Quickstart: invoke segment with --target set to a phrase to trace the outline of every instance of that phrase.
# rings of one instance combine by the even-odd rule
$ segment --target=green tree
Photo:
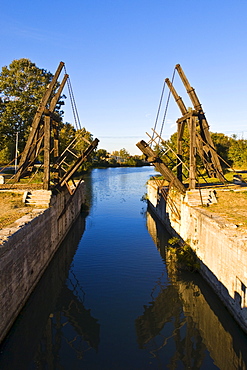
[[[120,157],[123,159],[128,159],[130,157],[130,153],[124,148],[123,148],[118,151],[113,151],[112,154],[113,156]]]
[[[109,159],[109,155],[107,151],[108,150],[102,149],[100,149],[96,151],[95,155],[95,159],[98,160],[103,160],[103,161],[107,159],[108,157]]]
[[[96,167],[109,167],[109,154],[106,149],[98,149],[95,153],[93,157],[93,166]]]
[[[130,156],[130,154],[125,148],[121,148],[123,149],[120,149],[119,154],[120,157],[127,160]]]
[[[4,66],[0,74],[0,151],[7,148],[12,155],[15,147],[15,141],[17,130],[19,135],[19,145],[20,151],[22,151],[29,133],[30,128],[35,113],[48,84],[49,84],[53,77],[51,73],[39,68],[28,59],[22,58],[24,59],[14,60],[8,67]],[[61,100],[57,107],[57,112],[61,114],[60,108],[63,103]]]
[[[112,152],[112,155],[117,157],[121,155],[120,154],[119,151],[116,150]]]
[[[233,140],[229,149],[229,153],[228,156],[233,165],[233,167],[240,168],[245,168],[246,170],[247,164],[247,140],[241,139],[237,140]]]
[[[222,133],[211,133],[211,136],[216,150],[218,155],[226,161],[227,163],[232,164],[233,162],[231,158],[229,158],[229,151],[231,147],[234,143],[234,141],[237,141],[233,138],[229,137]]]
[[[136,167],[139,167],[144,165],[144,163],[142,159],[141,160],[141,156],[135,155],[136,156],[131,156],[125,161],[125,165]]]

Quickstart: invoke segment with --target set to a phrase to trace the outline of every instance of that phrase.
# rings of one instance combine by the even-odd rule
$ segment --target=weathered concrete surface
[[[0,260],[0,293],[1,297],[0,306],[0,341],[2,341],[42,275],[62,241],[79,214],[82,205],[85,201],[85,192],[84,183],[82,183],[75,193],[72,202],[67,203],[70,196],[67,189],[52,197],[50,207],[44,210],[38,210],[36,214],[25,216],[11,228],[1,231]]]
[[[247,233],[239,231],[236,225],[230,223],[222,217],[207,210],[196,207],[189,206],[186,201],[186,197],[172,190],[170,195],[180,214],[180,217],[176,217],[167,203],[159,194],[157,187],[153,184],[148,186],[148,199],[153,210],[162,222],[168,227],[169,231],[181,237],[184,241],[188,242],[199,258],[201,265],[201,273],[206,279],[245,332],[247,332]]]

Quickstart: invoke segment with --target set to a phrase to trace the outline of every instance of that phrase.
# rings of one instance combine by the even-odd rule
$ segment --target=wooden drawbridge
[[[208,124],[200,102],[195,91],[191,86],[180,65],[178,64],[174,67],[181,79],[192,103],[193,109],[186,108],[182,99],[177,93],[171,81],[167,78],[165,82],[174,98],[183,116],[177,120],[177,151],[175,152],[162,138],[154,129],[152,136],[148,135],[150,139],[148,143],[143,140],[136,144],[146,157],[148,161],[154,165],[156,169],[160,172],[170,185],[174,187],[181,193],[185,193],[186,189],[183,179],[183,167],[189,175],[189,189],[195,189],[200,185],[197,173],[197,157],[199,157],[207,173],[208,177],[212,178],[216,178],[222,183],[226,182],[221,165],[220,159],[214,146],[209,130]],[[187,126],[189,134],[189,166],[183,161],[183,147],[182,145],[185,126]],[[152,148],[152,145],[156,145],[156,149],[160,149],[166,158],[165,162],[161,158]],[[176,163],[171,163],[169,152],[172,152],[176,159]],[[165,153],[162,147],[163,143],[165,148]]]
[[[35,161],[40,154],[43,153],[43,190],[49,190],[60,189],[66,185],[71,195],[74,192],[82,180],[74,181],[74,175],[83,163],[87,161],[94,149],[97,147],[99,140],[96,139],[91,142],[86,140],[81,129],[78,133],[61,154],[59,151],[59,124],[62,118],[55,112],[58,101],[61,96],[66,82],[71,89],[68,73],[65,73],[62,82],[58,85],[58,78],[63,68],[65,68],[64,63],[61,61],[51,82],[47,87],[46,91],[40,103],[33,120],[31,130],[24,149],[21,155],[17,171],[13,178],[13,182],[16,183],[22,178],[33,173]],[[80,154],[75,149],[78,144],[83,141],[87,143],[86,149]],[[67,158],[72,156],[75,160],[71,163]]]

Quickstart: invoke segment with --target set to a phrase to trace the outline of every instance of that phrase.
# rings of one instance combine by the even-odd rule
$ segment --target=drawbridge
[[[9,181],[10,187],[19,182],[22,178],[34,176],[37,171],[42,171],[43,181],[43,190],[59,190],[65,186],[67,187],[71,195],[75,192],[82,180],[75,181],[75,173],[79,170],[83,163],[87,162],[91,154],[97,147],[99,141],[97,138],[91,141],[86,139],[83,131],[80,126],[77,110],[69,76],[66,71],[65,64],[61,61],[52,80],[47,87],[33,119],[31,129],[23,152],[20,154],[18,167],[16,172]],[[67,82],[75,123],[77,128],[75,136],[62,152],[63,153],[59,153],[60,128],[61,119],[60,115],[56,113],[56,109],[63,90]],[[61,83],[57,81],[63,69],[65,73]],[[40,155],[43,157],[43,162],[40,166],[36,164]],[[78,152],[78,148],[83,141],[83,151]]]
[[[191,86],[180,65],[176,64],[171,82],[167,77],[164,83],[158,112],[159,112],[163,96],[165,86],[169,87],[169,92],[165,115],[167,110],[170,95],[172,95],[176,102],[182,115],[177,121],[177,146],[176,150],[170,146],[168,142],[162,139],[162,133],[165,116],[164,117],[160,135],[156,130],[157,118],[152,135],[147,134],[149,138],[148,142],[142,140],[136,144],[145,156],[148,161],[154,165],[158,172],[160,172],[169,185],[175,188],[181,193],[185,193],[188,188],[191,190],[201,187],[198,162],[198,157],[200,162],[200,168],[203,168],[209,178],[215,178],[221,183],[226,183],[227,181],[224,176],[221,163],[221,159],[217,153],[211,137],[207,120],[201,104],[194,88]],[[178,94],[173,83],[175,71],[177,72],[181,80],[192,103],[193,108],[187,108],[182,98]],[[186,150],[189,154],[189,161],[185,161],[183,149],[183,144],[185,132],[186,127],[189,138],[189,149]]]

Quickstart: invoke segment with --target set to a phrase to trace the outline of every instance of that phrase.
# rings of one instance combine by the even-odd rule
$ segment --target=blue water
[[[95,169],[85,179],[88,191],[89,215],[81,215],[62,245],[0,349],[0,369],[7,369],[191,369],[245,369],[247,361],[246,355],[247,339],[212,291],[198,274],[178,271],[172,259],[168,256],[166,247],[170,237],[163,227],[147,210],[147,204],[141,199],[146,191],[145,183],[155,172],[151,166],[141,168],[123,168]]]

